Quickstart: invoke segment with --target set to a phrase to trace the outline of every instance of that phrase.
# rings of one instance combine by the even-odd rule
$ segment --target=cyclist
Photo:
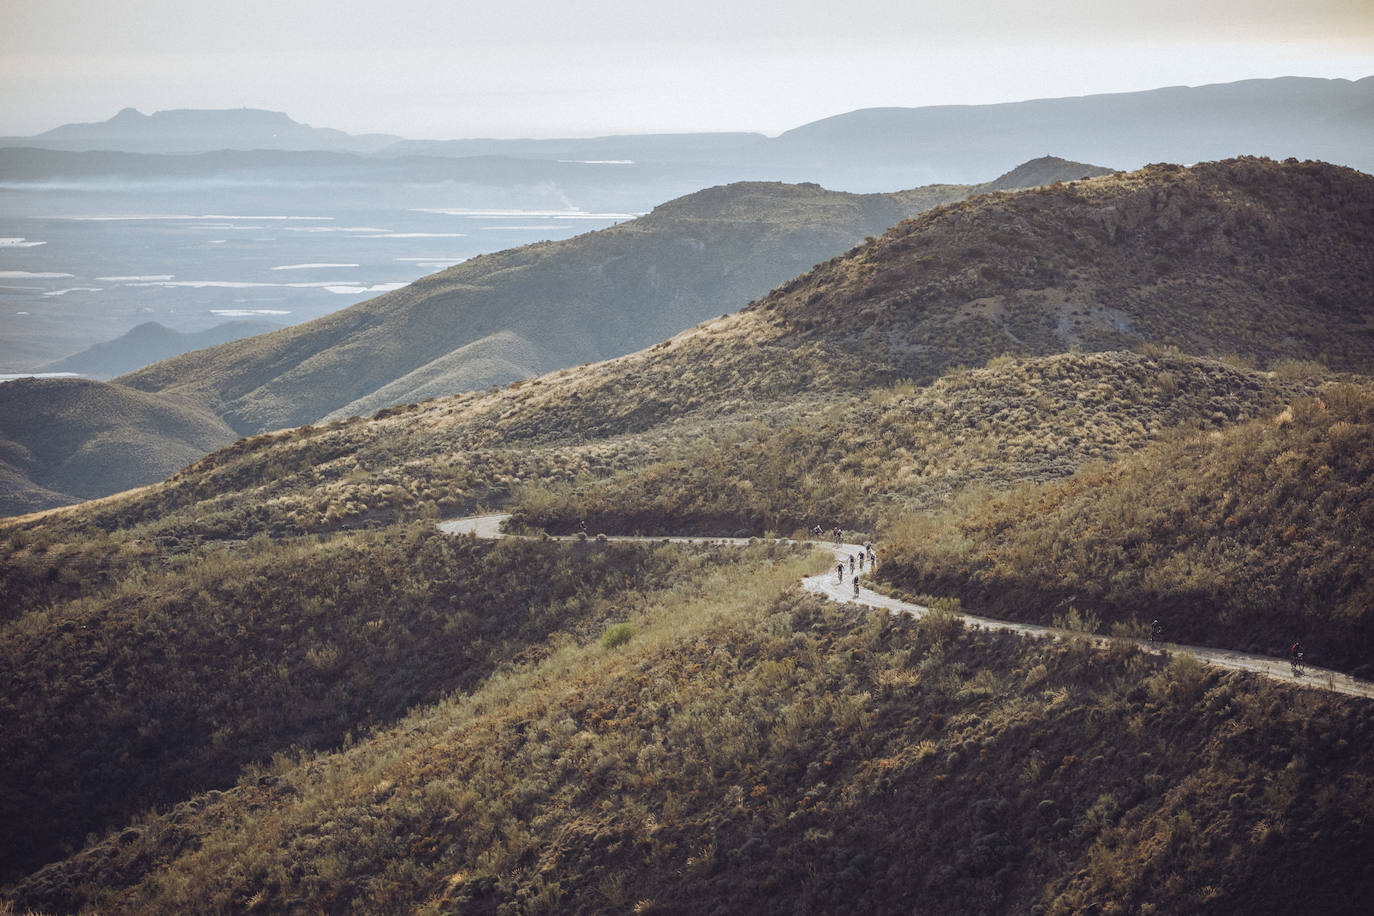
[[[1295,675],[1299,674],[1304,666],[1303,660],[1305,651],[1300,641],[1295,641],[1290,650],[1290,662],[1293,674]]]

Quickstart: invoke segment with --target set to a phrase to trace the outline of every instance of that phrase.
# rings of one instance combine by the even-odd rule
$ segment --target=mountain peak
[[[1077,178],[1089,178],[1112,174],[1114,170],[1083,163],[1074,162],[1050,155],[1046,155],[1026,162],[1007,172],[985,186],[986,190],[1011,190],[1037,186],[1064,179],[1065,175],[1077,174]]]
[[[219,109],[170,109],[147,115],[132,107],[125,107],[107,121],[64,125],[31,138],[46,148],[72,150],[105,150],[131,152],[199,152],[228,149],[319,150],[371,152],[396,142],[399,138],[383,135],[354,136],[335,129],[316,128],[294,120],[284,112],[253,108]]]

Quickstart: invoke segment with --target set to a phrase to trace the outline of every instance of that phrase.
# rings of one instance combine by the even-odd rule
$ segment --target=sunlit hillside
[[[1371,342],[1374,178],[1320,164],[1244,160],[1099,178],[942,206],[791,280],[740,313],[711,319],[633,354],[487,389],[242,439],[139,491],[0,523],[0,821],[1,898],[17,912],[873,912],[1030,913],[1361,912],[1374,883],[1374,767],[1368,699],[1333,694],[1320,677],[1268,679],[1135,644],[1145,620],[1163,615],[1169,639],[1270,654],[1300,630],[1314,661],[1351,671],[1369,657]],[[933,610],[917,622],[803,593],[799,580],[833,567],[834,556],[779,539],[818,523],[877,540],[880,589],[917,596]],[[1106,647],[1072,635],[1037,639],[963,625],[959,608],[1104,632]],[[523,539],[444,534],[439,519],[509,510]],[[745,534],[746,546],[666,542],[659,534]]]
[[[815,184],[744,182],[704,190],[663,204],[642,217],[563,241],[541,243],[481,256],[344,311],[288,329],[174,358],[120,377],[120,381],[141,390],[177,394],[214,412],[245,434],[412,402],[439,392],[450,394],[625,354],[654,343],[707,318],[735,311],[793,276],[912,215],[981,192],[981,185],[939,185],[886,194],[853,194],[826,190]],[[999,187],[1102,174],[1107,169],[1046,157],[1028,171],[999,178]],[[501,367],[480,364],[503,335],[514,335],[525,345],[517,351],[507,347]]]

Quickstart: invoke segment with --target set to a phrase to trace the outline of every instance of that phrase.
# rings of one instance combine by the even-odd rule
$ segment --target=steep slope
[[[1168,664],[1131,648],[1097,652],[1073,641],[1032,641],[964,629],[939,616],[915,624],[795,596],[797,564],[760,549],[745,562],[683,576],[681,589],[641,592],[627,622],[633,635],[621,649],[563,633],[554,650],[333,753],[283,755],[227,786],[98,836],[77,854],[28,876],[13,892],[23,906],[118,913],[323,909],[374,912],[747,912],[984,913],[1185,912],[1360,913],[1374,882],[1369,869],[1372,739],[1368,703],[1210,672],[1189,658]]]
[[[364,533],[321,544],[311,540],[180,555],[171,568],[150,572],[154,589],[101,588],[89,580],[86,599],[64,603],[63,619],[0,620],[0,666],[6,689],[0,712],[7,749],[0,764],[0,811],[9,827],[0,842],[0,880],[22,866],[31,868],[91,830],[118,823],[150,805],[163,805],[233,780],[241,767],[296,747],[333,747],[351,732],[396,720],[417,703],[432,703],[454,690],[469,689],[559,632],[601,623],[627,580],[647,591],[670,587],[697,565],[696,559],[624,548],[584,555],[576,566],[554,545],[514,544],[496,550],[448,537],[425,523],[382,536]],[[515,604],[525,609],[521,614],[489,613]]]
[[[1240,160],[1182,169],[1167,167],[1013,194],[991,195],[927,213],[783,286],[750,309],[709,322],[627,357],[518,384],[487,395],[472,395],[395,414],[394,428],[361,426],[315,431],[300,442],[306,451],[352,455],[374,436],[403,434],[435,462],[445,452],[560,443],[571,446],[684,421],[774,413],[785,418],[792,400],[862,393],[905,377],[924,383],[955,364],[980,364],[1005,353],[1056,353],[1072,348],[1109,349],[1149,342],[1174,343],[1184,352],[1254,354],[1263,359],[1318,359],[1335,368],[1368,371],[1374,363],[1370,315],[1374,267],[1362,254],[1374,244],[1373,178],[1332,166]],[[193,476],[162,490],[157,500],[196,500],[224,485]],[[206,468],[267,460],[253,452],[237,457],[220,456]],[[318,479],[320,468],[310,459],[299,482]],[[277,479],[281,493],[294,484]]]
[[[709,316],[732,311],[781,282],[911,214],[976,192],[976,186],[940,186],[884,195],[851,195],[808,185],[747,183],[709,189],[662,205],[647,216],[563,242],[538,244],[476,258],[376,299],[308,324],[168,361],[121,377],[119,382],[147,391],[175,392],[217,413],[243,433],[313,422],[363,398],[375,404],[377,390],[469,344],[507,330],[537,348],[530,365],[544,370],[617,356],[657,342]],[[1074,178],[1105,170],[1061,161],[1058,174]],[[463,390],[461,372],[448,393]]]
[[[484,444],[515,441],[547,442],[640,431],[693,415],[753,410],[797,395],[860,393],[904,378],[925,384],[953,366],[984,363],[996,357],[1168,345],[1196,355],[1241,356],[1248,361],[1316,360],[1341,371],[1374,372],[1374,263],[1365,255],[1374,245],[1374,177],[1323,164],[1244,159],[1185,168],[1171,166],[1012,193],[985,195],[929,211],[789,282],[740,313],[715,319],[660,344],[584,373],[551,378],[472,408],[472,442]]]
[[[78,379],[21,379],[0,384],[0,459],[14,476],[0,484],[0,514],[13,514],[153,483],[237,438],[231,429],[212,414],[175,400],[114,385]],[[56,497],[43,501],[41,490],[51,491]]]
[[[1374,243],[1374,177],[1319,163],[1277,162],[1248,158],[1186,168],[1162,165],[1127,174],[977,199],[935,209],[788,284],[760,305],[782,343],[824,342],[919,380],[958,362],[981,363],[1001,353],[1024,354],[1129,347],[1144,341],[1174,345],[1191,354],[1245,354],[1265,361],[1284,358],[1317,359],[1338,370],[1368,371],[1374,367],[1374,262],[1366,255]]]

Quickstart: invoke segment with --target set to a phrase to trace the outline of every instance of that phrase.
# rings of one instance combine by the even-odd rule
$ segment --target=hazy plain
[[[242,185],[227,187],[215,182],[70,182],[0,184],[0,373],[27,373],[152,320],[181,332],[199,332],[231,318],[254,317],[289,325],[321,317],[482,253],[545,239],[556,240],[612,224],[636,214],[585,209],[562,202],[553,188],[511,188],[497,207],[490,188],[437,185],[387,189],[319,183]]]

